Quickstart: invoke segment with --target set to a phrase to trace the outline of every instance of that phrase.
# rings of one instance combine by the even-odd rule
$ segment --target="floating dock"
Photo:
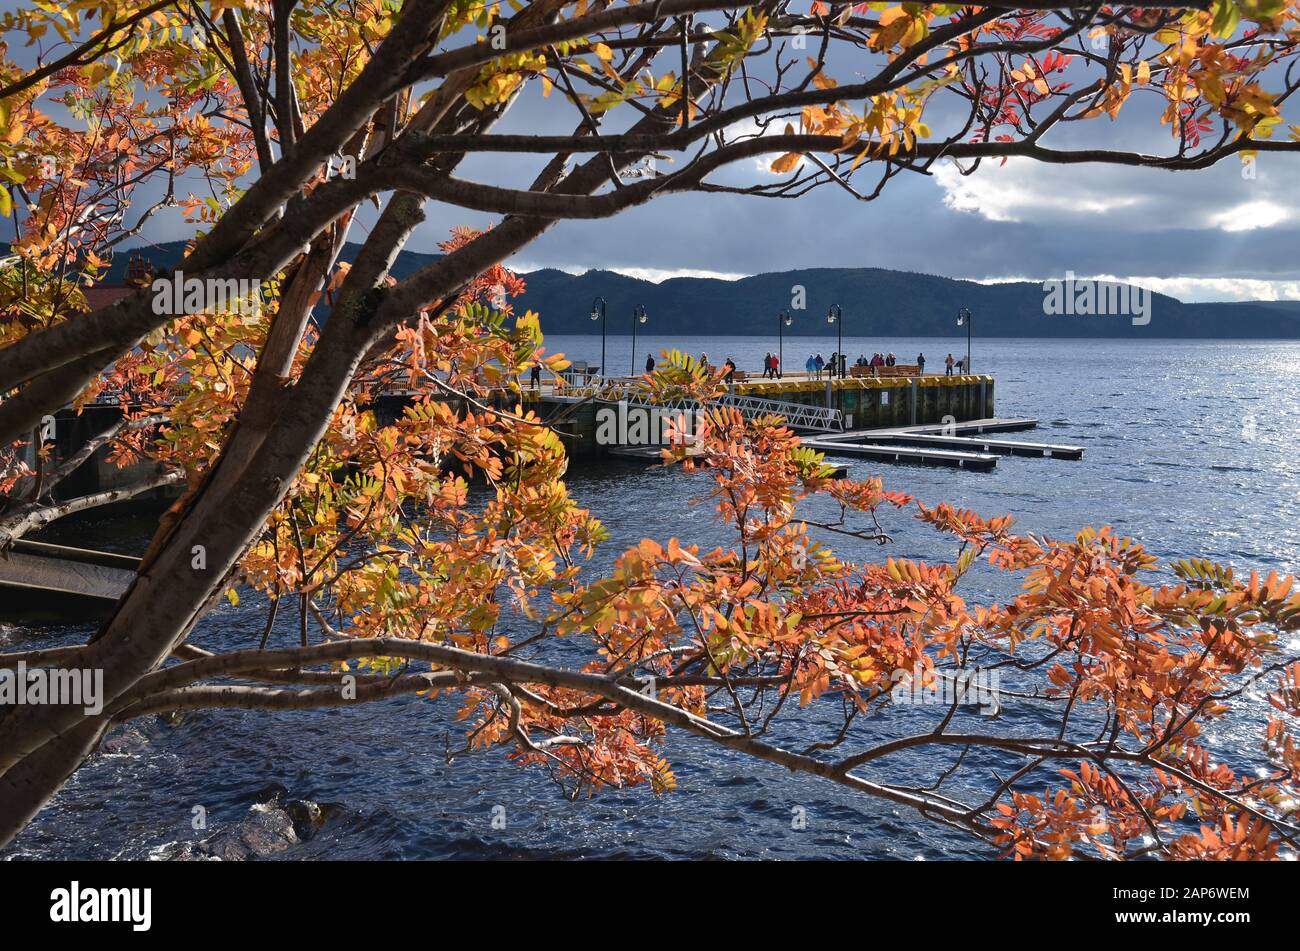
[[[1038,427],[1039,419],[1030,417],[974,419],[962,422],[947,422],[925,425],[913,425],[872,430],[872,434],[924,434],[958,436],[968,436],[974,434],[1010,432],[1030,430]]]
[[[89,620],[106,616],[134,578],[140,559],[122,555],[18,539],[9,550],[0,554],[0,618],[21,620],[27,622]]]
[[[989,453],[940,449],[929,449],[869,442],[869,434],[855,434],[855,441],[841,440],[807,439],[803,440],[804,445],[824,453],[834,455],[846,455],[886,462],[944,466],[969,469],[976,471],[989,471],[996,467],[999,457]]]
[[[884,443],[906,445],[934,449],[951,449],[1011,456],[1042,457],[1076,461],[1082,459],[1084,447],[1006,440],[986,440],[919,433],[872,437]]]
[[[821,442],[835,444],[867,441],[887,449],[897,446],[907,446],[925,449],[1027,457],[1043,457],[1075,461],[1082,459],[1084,450],[1083,446],[1042,443],[1017,440],[983,439],[960,435],[964,432],[1003,432],[1027,429],[1037,425],[1037,419],[1017,418],[1004,420],[988,419],[961,425],[906,427],[817,437]]]
[[[1021,431],[1037,427],[1038,419],[1024,417],[999,419],[992,417],[958,423],[932,424],[815,436],[804,443],[827,454],[848,455],[888,462],[939,465],[989,471],[996,466],[998,456],[1038,457],[1074,461],[1083,459],[1083,446],[1042,443],[1017,440],[979,438],[979,434]]]

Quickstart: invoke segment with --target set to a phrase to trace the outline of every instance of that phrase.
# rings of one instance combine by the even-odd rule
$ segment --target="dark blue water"
[[[281,854],[285,858],[606,857],[942,858],[988,855],[984,846],[899,808],[674,734],[667,748],[680,788],[659,798],[647,790],[607,791],[577,803],[567,801],[542,772],[518,768],[497,750],[445,762],[444,749],[461,735],[447,704],[399,700],[322,713],[260,714],[222,711],[188,716],[178,724],[142,720],[116,753],[96,755],[6,852],[7,857],[144,858],[241,820],[251,793],[274,782],[294,797],[336,804],[337,810],[317,836]],[[1111,523],[1165,560],[1195,555],[1286,573],[1299,570],[1300,478],[1295,441],[1300,424],[1300,344],[975,340],[974,369],[995,375],[998,415],[1033,415],[1042,423],[1034,438],[1086,446],[1083,462],[1009,458],[988,474],[849,461],[853,475],[883,474],[887,484],[929,502],[948,500],[988,514],[1015,513],[1020,530],[1067,536],[1086,524]],[[644,535],[712,543],[726,540],[706,505],[691,506],[706,484],[677,472],[615,463],[575,468],[568,480],[571,494],[606,522],[613,536],[596,558],[597,570]],[[824,539],[846,557],[861,560],[894,556],[952,560],[954,545],[904,514],[890,512],[885,525],[896,540],[885,551],[835,536]],[[257,599],[246,598],[237,609],[224,604],[204,622],[194,641],[215,648],[255,645],[263,619]],[[638,337],[638,354],[672,345],[755,369],[776,340]],[[140,551],[152,526],[144,519],[116,519],[59,530],[67,541]],[[929,726],[935,708],[893,709],[888,715],[856,721],[852,737],[860,746]],[[845,340],[847,353],[893,351],[909,363],[922,348],[932,368],[966,345],[954,340]],[[781,723],[778,742],[801,746],[839,722],[836,701],[824,701]],[[1210,733],[1211,750],[1232,762],[1254,737],[1259,699],[1246,698],[1235,726]],[[73,642],[88,628],[26,629],[0,629],[0,647]],[[951,761],[933,754],[903,760],[872,778],[929,782]],[[965,581],[968,601],[1009,597],[1012,579],[982,569]],[[1005,702],[1001,730],[1030,732],[1047,724],[1041,711]],[[550,338],[547,345],[578,359],[599,360],[600,338]],[[786,364],[793,367],[815,348],[828,357],[836,341],[787,338]],[[977,792],[979,777],[1008,764],[988,756],[969,785],[944,787],[950,795]],[[609,339],[608,363],[615,368],[632,358],[628,337]],[[196,834],[189,825],[196,804],[208,811],[209,832]],[[278,633],[284,644],[297,639],[291,614]],[[505,828],[492,827],[497,806],[504,808]],[[806,828],[791,827],[797,808],[806,816]]]

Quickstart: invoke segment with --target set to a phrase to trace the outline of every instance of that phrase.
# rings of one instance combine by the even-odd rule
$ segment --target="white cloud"
[[[1092,280],[1125,283],[1143,287],[1188,303],[1215,302],[1300,300],[1300,280],[1274,280],[1243,278],[1122,276],[1109,274],[1076,275],[1075,281]],[[1047,278],[1009,277],[973,279],[976,283],[989,284],[1018,282],[1039,283],[1050,278],[1061,279],[1063,275],[1051,275]]]
[[[725,272],[695,269],[671,269],[628,267],[612,267],[608,269],[625,276],[658,283],[674,278],[688,277],[703,278],[710,278],[722,280],[736,280],[750,275],[741,273]]]
[[[1209,219],[1210,224],[1226,232],[1237,232],[1253,230],[1259,228],[1269,228],[1293,218],[1291,210],[1273,202],[1263,201],[1250,201],[1211,215]]]
[[[970,176],[962,176],[954,163],[941,163],[934,168],[934,179],[944,193],[944,205],[956,211],[974,214],[991,221],[1039,224],[1078,224],[1082,218],[1104,217],[1106,225],[1126,232],[1180,229],[1238,232],[1275,227],[1300,218],[1300,193],[1292,186],[1290,172],[1279,167],[1266,168],[1255,178],[1242,177],[1239,164],[1225,163],[1208,170],[1173,174],[1152,169],[1105,165],[1060,165],[1013,157],[1004,165],[985,162]]]
[[[613,265],[606,265],[599,269],[658,284],[670,279],[683,277],[710,278],[729,281],[751,276],[749,273],[716,271],[708,269],[632,267]],[[511,259],[506,264],[513,270],[520,274],[542,269],[558,270],[575,276],[582,275],[593,268],[585,266],[566,264],[538,264],[519,259]]]
[[[1066,215],[1094,215],[1137,206],[1147,201],[1147,197],[1139,194],[1117,194],[1112,187],[1097,187],[1078,181],[1073,170],[1059,169],[1026,159],[1011,158],[1004,167],[985,162],[973,175],[963,176],[954,163],[942,163],[934,167],[934,178],[945,192],[944,203],[953,210],[976,213],[992,221],[1019,222]],[[1071,179],[1067,188],[1065,179],[1067,172]]]

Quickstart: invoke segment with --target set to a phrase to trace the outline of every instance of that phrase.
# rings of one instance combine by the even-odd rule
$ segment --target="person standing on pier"
[[[772,367],[772,376],[774,379],[778,379],[782,378],[782,373],[780,356],[776,354],[773,354],[771,359]]]
[[[922,351],[917,355],[918,376],[923,376],[925,369],[925,357]]]
[[[645,367],[645,372],[648,374],[653,373],[656,365],[654,358],[652,354],[648,354]]]
[[[945,376],[951,376],[953,371],[954,363],[953,355],[950,352],[947,356],[945,363],[946,369]]]
[[[541,381],[541,370],[540,363],[536,361],[532,364],[530,371],[530,387],[534,389],[540,389]]]
[[[723,382],[730,384],[733,382],[736,366],[732,358],[728,357],[724,364],[724,369]]]
[[[822,372],[825,366],[825,362],[820,353],[816,353],[814,361],[814,364],[816,372],[816,377],[819,381],[822,377]]]

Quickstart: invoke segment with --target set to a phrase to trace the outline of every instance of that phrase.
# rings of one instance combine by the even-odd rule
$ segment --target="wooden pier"
[[[764,406],[778,408],[797,432],[817,438],[849,432],[859,434],[876,430],[933,427],[937,433],[954,421],[960,426],[976,420],[986,425],[1003,423],[995,416],[994,379],[983,375],[952,375],[810,378],[805,374],[788,374],[782,379],[748,377],[728,385],[726,399],[739,407],[753,407],[759,413]],[[635,402],[636,379],[588,380],[579,376],[571,380],[549,381],[536,389],[523,386],[522,401],[542,418],[563,420],[557,429],[564,437],[572,458],[609,455],[611,447],[599,436],[597,415],[601,407],[618,406],[620,401]]]
[[[1082,459],[1083,447],[1010,439],[985,438],[985,434],[1008,433],[1034,429],[1039,421],[1031,417],[996,417],[994,410],[994,380],[986,376],[895,376],[818,379],[799,374],[780,379],[748,378],[732,383],[721,401],[749,416],[782,415],[808,446],[831,456],[859,458],[888,463],[934,465],[990,472],[1003,455],[1073,460]],[[544,418],[554,415],[565,420],[562,431],[573,457],[611,455],[648,462],[659,461],[659,446],[639,444],[635,438],[613,445],[599,423],[602,414],[617,413],[620,434],[631,430],[624,421],[635,413],[689,412],[694,405],[653,406],[640,400],[635,379],[592,381],[580,379],[524,392],[524,400]],[[656,431],[652,424],[642,426],[639,432]]]

